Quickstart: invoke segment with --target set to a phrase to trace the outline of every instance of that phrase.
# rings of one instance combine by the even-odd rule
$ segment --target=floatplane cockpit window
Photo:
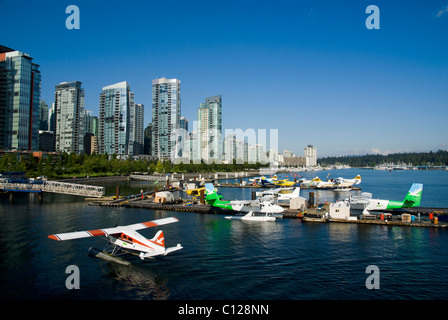
[[[112,236],[119,239],[127,242],[131,242],[132,244],[133,240],[133,239],[125,234],[123,233],[120,233],[111,235]]]

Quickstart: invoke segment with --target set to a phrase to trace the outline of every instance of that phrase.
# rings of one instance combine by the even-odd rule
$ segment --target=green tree
[[[160,173],[163,172],[164,168],[164,167],[161,161],[158,161],[156,165],[156,172]]]

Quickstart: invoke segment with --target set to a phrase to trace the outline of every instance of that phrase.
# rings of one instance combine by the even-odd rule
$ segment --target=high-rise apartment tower
[[[80,154],[84,152],[85,116],[84,106],[85,102],[85,90],[81,87],[82,83],[78,81],[71,82],[63,82],[55,86],[55,100],[54,104],[55,126],[55,152],[74,152]]]
[[[152,85],[152,121],[151,154],[158,159],[171,159],[176,156],[174,153],[175,146],[178,139],[177,135],[180,124],[181,105],[180,92],[180,80],[174,79],[161,78],[153,80]]]

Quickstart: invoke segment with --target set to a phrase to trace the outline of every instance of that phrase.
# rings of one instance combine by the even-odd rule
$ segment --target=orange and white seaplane
[[[111,228],[55,234],[49,235],[48,237],[53,240],[60,241],[99,236],[104,236],[108,242],[108,245],[113,245],[112,252],[108,255],[115,256],[120,249],[123,249],[132,253],[139,252],[138,256],[143,260],[149,258],[160,255],[165,255],[184,248],[178,243],[176,247],[165,248],[163,231],[160,229],[152,239],[147,239],[135,230],[145,229],[172,223],[180,221],[177,218],[171,217],[140,223],[123,226],[118,226]]]

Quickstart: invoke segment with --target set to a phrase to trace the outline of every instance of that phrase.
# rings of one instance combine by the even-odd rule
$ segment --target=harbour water
[[[191,300],[372,300],[448,299],[448,231],[444,229],[334,223],[309,223],[296,219],[283,219],[267,223],[225,220],[223,215],[162,211],[132,208],[91,206],[80,197],[46,194],[42,204],[32,195],[16,196],[12,205],[6,196],[0,199],[0,299],[7,300]],[[59,242],[48,239],[49,234],[111,227],[147,221],[169,216],[177,217],[180,221],[163,227],[166,246],[173,246],[180,242],[185,249],[147,262],[132,257],[130,267],[88,256],[89,247],[104,248],[105,241],[98,237]],[[421,207],[448,207],[448,171],[380,171],[357,169],[346,169],[303,173],[307,179],[317,175],[322,179],[339,177],[352,178],[358,174],[362,176],[361,188],[375,197],[401,201],[413,182],[424,183]],[[153,182],[121,182],[121,194],[153,190]],[[252,189],[220,188],[224,199],[250,199]],[[65,285],[70,273],[66,273],[66,267],[75,265],[80,269],[80,288],[69,290]],[[379,269],[379,289],[367,289],[366,281],[370,274],[365,271],[371,265]],[[347,196],[333,191],[314,191],[316,199],[330,201]],[[114,195],[117,181],[104,183],[108,194]],[[146,238],[155,235],[157,227],[140,231]],[[309,190],[301,190],[301,195],[307,199]]]

